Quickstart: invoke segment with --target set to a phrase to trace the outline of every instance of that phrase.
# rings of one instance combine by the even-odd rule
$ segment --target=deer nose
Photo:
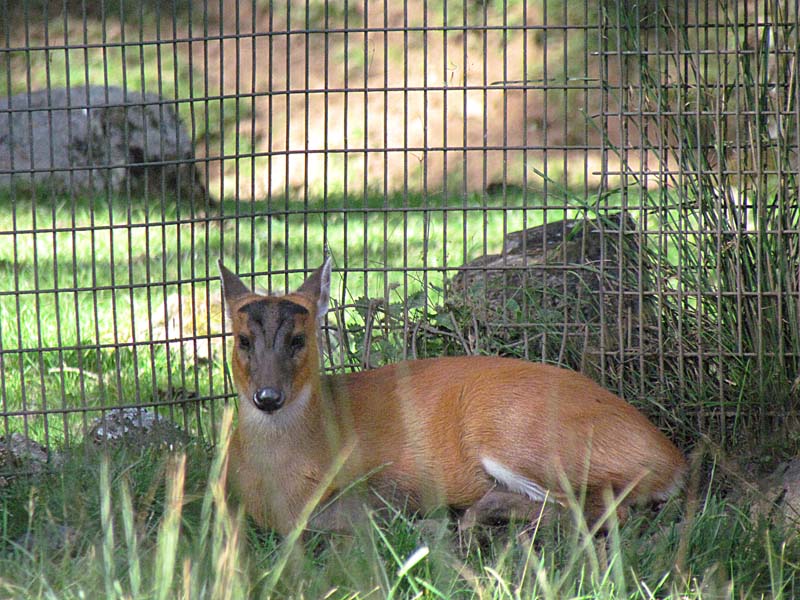
[[[271,387],[266,387],[258,390],[254,393],[253,400],[254,403],[257,408],[266,412],[273,412],[279,409],[284,404],[284,394],[280,391]]]

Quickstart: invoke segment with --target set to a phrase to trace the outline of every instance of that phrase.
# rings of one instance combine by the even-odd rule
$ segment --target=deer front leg
[[[368,514],[370,507],[363,493],[352,491],[334,498],[320,506],[312,515],[308,522],[307,529],[314,532],[330,532],[342,534],[350,534],[357,528],[368,522]]]

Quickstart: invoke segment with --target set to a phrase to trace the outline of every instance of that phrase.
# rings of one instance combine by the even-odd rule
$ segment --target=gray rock
[[[7,437],[0,437],[0,465],[17,468],[28,466],[38,472],[48,463],[48,451],[44,446],[16,432]]]
[[[649,275],[655,269],[648,256],[639,246],[634,221],[618,212],[603,220],[563,220],[506,234],[501,254],[482,256],[462,266],[448,287],[448,305],[458,314],[464,314],[484,332],[483,338],[497,340],[510,346],[526,343],[532,356],[541,355],[545,343],[547,356],[558,356],[560,362],[591,375],[603,371],[600,355],[620,350],[620,339],[627,355],[633,357],[656,350],[645,347],[639,331],[646,331],[655,322],[651,307],[640,303],[638,289],[651,290]],[[567,347],[574,348],[572,357],[563,355]]]
[[[486,292],[490,304],[496,308],[511,297],[522,304],[522,297],[526,291],[551,291],[548,301],[559,311],[566,304],[572,304],[576,298],[601,291],[619,294],[619,232],[622,218],[618,212],[609,218],[601,231],[595,221],[572,220],[556,221],[539,226],[506,234],[502,254],[481,256],[462,266],[452,282],[451,292],[458,294],[468,290]],[[623,240],[632,246],[627,251],[628,255],[640,253],[638,246],[627,233]],[[627,232],[636,231],[632,220],[626,218],[623,224]],[[627,301],[635,305],[636,299],[632,298]]]
[[[205,192],[195,167],[193,141],[183,127],[173,104],[165,103],[156,95],[112,87],[91,86],[43,90],[0,98],[0,187],[29,186],[32,176],[35,183],[54,186],[56,191],[75,190],[119,194],[127,192],[160,194],[162,189],[183,199],[201,200]]]
[[[130,443],[140,446],[163,446],[171,448],[184,446],[189,438],[174,422],[144,408],[117,408],[107,412],[93,421],[89,431],[89,438],[96,443]]]

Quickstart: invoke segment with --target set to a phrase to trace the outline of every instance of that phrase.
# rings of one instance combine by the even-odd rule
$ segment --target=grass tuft
[[[8,516],[0,541],[0,595],[11,597],[42,598],[56,597],[161,598],[279,598],[499,598],[713,598],[739,590],[746,596],[792,597],[800,591],[800,540],[796,527],[765,519],[752,519],[746,504],[734,504],[710,492],[692,516],[677,498],[657,514],[640,508],[623,526],[614,525],[606,538],[597,537],[570,513],[530,533],[517,527],[495,530],[489,536],[463,544],[448,517],[418,521],[394,510],[374,514],[351,536],[314,534],[303,545],[258,531],[231,508],[224,493],[224,468],[232,414],[228,410],[221,421],[219,451],[191,445],[182,451],[118,448],[74,450],[79,454],[68,458],[62,474],[50,474],[44,479],[18,479],[2,492],[3,510]],[[55,550],[52,524],[71,532],[71,540]]]

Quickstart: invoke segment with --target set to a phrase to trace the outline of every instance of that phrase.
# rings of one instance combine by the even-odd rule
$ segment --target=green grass
[[[504,232],[541,223],[542,212],[532,206],[541,199],[531,194],[524,209],[522,196],[450,198],[413,196],[386,199],[378,195],[330,198],[302,206],[280,203],[225,203],[204,217],[189,206],[145,199],[74,198],[38,191],[34,194],[9,193],[0,198],[0,232],[0,327],[4,352],[2,394],[4,412],[86,408],[163,403],[184,388],[205,398],[226,394],[220,338],[222,317],[216,263],[218,257],[241,273],[257,273],[256,285],[280,291],[300,285],[305,269],[321,264],[325,244],[331,251],[337,271],[334,282],[336,304],[347,305],[377,297],[404,304],[407,296],[426,307],[440,303],[445,272],[480,254],[500,251]],[[80,434],[86,423],[80,413],[10,417],[6,422],[12,431],[24,431],[35,439],[57,444]],[[192,348],[197,337],[202,345],[210,335],[213,352],[196,360]],[[549,211],[548,220],[579,212]],[[359,312],[350,310],[345,321],[359,320]],[[196,432],[202,424],[191,420],[184,425]],[[384,210],[390,206],[405,207],[391,213]]]
[[[593,537],[568,514],[526,537],[517,530],[495,531],[487,542],[459,543],[451,521],[440,519],[425,527],[402,513],[375,515],[353,537],[316,534],[297,548],[237,517],[225,497],[220,479],[231,413],[224,416],[217,452],[195,442],[179,451],[121,445],[104,450],[90,445],[72,449],[60,470],[34,479],[17,479],[0,494],[4,518],[0,526],[0,596],[18,598],[162,598],[270,598],[641,598],[794,597],[800,590],[800,537],[797,530],[749,516],[746,505],[727,502],[711,491],[692,509],[682,499],[671,502],[658,514],[640,509],[604,542]]]
[[[709,53],[696,57],[701,63],[654,64],[651,52],[642,52],[638,15],[611,13],[623,45],[641,80],[641,104],[658,116],[651,129],[680,142],[670,158],[681,168],[662,190],[644,191],[633,174],[624,188],[588,201],[550,182],[547,202],[536,193],[457,197],[416,194],[342,196],[315,194],[305,202],[287,196],[245,204],[225,201],[215,208],[172,204],[161,198],[91,198],[18,190],[0,195],[0,404],[4,413],[0,433],[20,431],[55,448],[70,447],[58,469],[0,487],[0,596],[27,598],[114,597],[124,598],[221,597],[637,598],[796,597],[799,591],[800,547],[797,529],[753,516],[728,481],[716,482],[714,464],[703,467],[700,502],[677,501],[657,516],[642,510],[610,538],[605,558],[592,537],[569,523],[537,532],[534,546],[498,534],[488,545],[454,550],[452,524],[432,537],[404,515],[377,516],[353,539],[316,536],[303,554],[230,514],[218,477],[222,458],[206,446],[222,402],[185,403],[186,393],[216,399],[227,395],[216,257],[263,287],[279,291],[299,285],[305,271],[320,264],[326,244],[334,257],[336,305],[347,307],[339,324],[345,349],[333,359],[352,367],[367,350],[377,364],[406,355],[408,323],[426,325],[423,353],[450,353],[477,337],[482,351],[527,354],[530,340],[550,335],[544,358],[579,360],[585,346],[564,340],[559,316],[508,306],[501,327],[519,338],[495,336],[468,311],[456,315],[444,302],[445,277],[466,260],[501,250],[503,233],[567,217],[602,215],[605,209],[625,206],[640,228],[642,254],[624,256],[623,265],[634,266],[645,256],[654,259],[655,281],[635,289],[654,301],[657,352],[633,357],[603,355],[604,383],[638,402],[685,448],[702,439],[721,451],[732,449],[749,468],[766,468],[797,450],[800,439],[792,428],[800,345],[798,314],[797,180],[790,168],[796,81],[772,82],[770,60],[785,74],[790,56],[763,45],[721,67]],[[205,96],[181,46],[147,44],[139,47],[6,53],[6,69],[26,76],[0,81],[0,93],[57,85],[109,82],[180,98]],[[103,452],[82,438],[88,421],[110,406],[153,404],[190,431],[194,440],[181,454],[126,446]],[[179,109],[199,141],[229,153],[250,151],[236,134],[236,118],[251,115],[248,101],[230,99],[182,103]],[[245,178],[260,159],[229,162],[224,169]],[[777,133],[769,128],[776,101],[791,107]],[[694,56],[695,41],[666,32],[685,56]],[[756,117],[756,126],[736,129],[733,107]],[[737,23],[728,23],[720,41],[745,39]],[[51,41],[65,38],[58,18],[48,24]],[[447,20],[463,20],[463,5],[451,5]],[[793,39],[790,27],[773,32],[780,44]],[[311,2],[308,18],[325,18],[318,2]],[[152,36],[158,19],[145,19],[144,37]],[[731,146],[737,130],[747,151]],[[193,350],[210,338],[210,354]],[[99,25],[90,19],[90,35],[97,37]],[[557,201],[570,208],[543,211]],[[328,14],[338,24],[344,13]]]
[[[438,536],[401,514],[377,517],[352,539],[317,535],[300,555],[277,538],[230,514],[217,475],[221,459],[200,440],[217,420],[204,411],[183,411],[184,424],[196,438],[180,455],[153,448],[120,447],[106,452],[81,439],[86,420],[80,413],[6,419],[9,426],[58,447],[69,438],[71,448],[57,470],[32,479],[19,478],[0,490],[0,596],[27,598],[77,597],[162,598],[171,597],[442,598],[712,598],[724,594],[791,598],[799,589],[800,542],[796,529],[750,516],[746,501],[730,499],[730,484],[705,481],[703,502],[690,506],[680,499],[658,515],[642,510],[610,537],[606,551],[570,520],[537,532],[533,546],[501,532],[485,545],[459,549],[452,524],[441,523]],[[499,251],[503,232],[540,223],[540,198],[530,194],[523,209],[521,196],[450,198],[360,196],[309,202],[307,215],[284,203],[222,204],[209,221],[192,222],[196,208],[145,200],[72,199],[43,193],[5,197],[1,230],[13,243],[0,245],[0,303],[4,356],[3,399],[8,409],[75,407],[97,408],[166,400],[163,389],[182,387],[206,397],[225,394],[221,348],[203,362],[140,333],[136,345],[126,335],[156,320],[154,307],[177,291],[209,309],[194,314],[198,336],[209,335],[221,318],[213,248],[243,273],[272,271],[271,286],[278,290],[300,284],[303,267],[319,265],[325,241],[338,265],[348,264],[346,279],[337,271],[337,304],[357,304],[360,297],[382,297],[387,288],[398,309],[437,311],[443,271],[421,267],[454,267],[484,251]],[[347,314],[349,324],[363,324],[367,316],[356,307]],[[664,264],[677,264],[687,248],[674,246]],[[573,197],[574,211],[548,220],[593,211]],[[413,268],[406,279],[400,271],[381,272],[383,266]],[[388,205],[409,207],[409,212],[381,212]],[[687,416],[675,421],[696,436]],[[266,288],[271,279],[260,275],[255,281]],[[397,339],[385,339],[396,350]]]
[[[427,324],[418,338],[420,355],[466,352],[460,340],[478,337],[481,352],[512,354],[583,368],[584,336],[565,338],[562,314],[540,309],[536,293],[526,303],[503,307],[503,321],[477,330],[473,311],[454,311],[444,296],[445,283],[465,261],[501,250],[504,232],[580,215],[592,218],[625,202],[630,208],[636,189],[585,199],[551,184],[551,190],[568,209],[547,210],[540,195],[513,190],[504,195],[453,197],[406,195],[331,196],[298,204],[283,199],[248,203],[225,202],[208,210],[146,198],[79,198],[18,190],[0,197],[0,310],[4,375],[0,389],[6,428],[55,445],[80,439],[88,421],[105,408],[121,405],[156,405],[195,434],[206,432],[213,402],[195,411],[180,403],[187,393],[207,399],[227,396],[222,319],[216,263],[218,257],[257,285],[278,292],[299,286],[306,271],[320,264],[326,244],[335,260],[334,300],[343,310],[330,318],[341,334],[332,359],[334,366],[391,363],[412,351],[408,336],[415,323]],[[660,326],[661,363],[644,355],[617,364],[610,349],[598,374],[687,444],[705,432],[726,445],[734,439],[763,439],[758,412],[792,400],[792,381],[787,374],[797,353],[784,356],[763,341],[761,355],[750,344],[756,337],[742,335],[764,318],[741,321],[740,315],[753,309],[758,298],[727,296],[744,274],[755,279],[756,267],[748,266],[747,257],[768,261],[759,269],[785,278],[784,289],[792,289],[791,254],[780,254],[768,246],[777,237],[763,235],[764,249],[749,248],[757,232],[742,232],[723,222],[718,226],[743,240],[735,247],[703,234],[711,217],[686,198],[641,192],[636,201],[646,209],[628,211],[642,229],[641,251],[649,266],[658,265],[658,279],[632,285],[655,303],[653,327]],[[625,269],[638,268],[639,248],[633,245],[623,256]],[[703,362],[681,355],[704,347]],[[760,332],[781,338],[780,320],[774,329],[761,327]],[[764,300],[761,311],[782,310]],[[709,430],[698,417],[717,419]],[[792,350],[795,337],[780,342]],[[696,322],[705,324],[696,336]]]

